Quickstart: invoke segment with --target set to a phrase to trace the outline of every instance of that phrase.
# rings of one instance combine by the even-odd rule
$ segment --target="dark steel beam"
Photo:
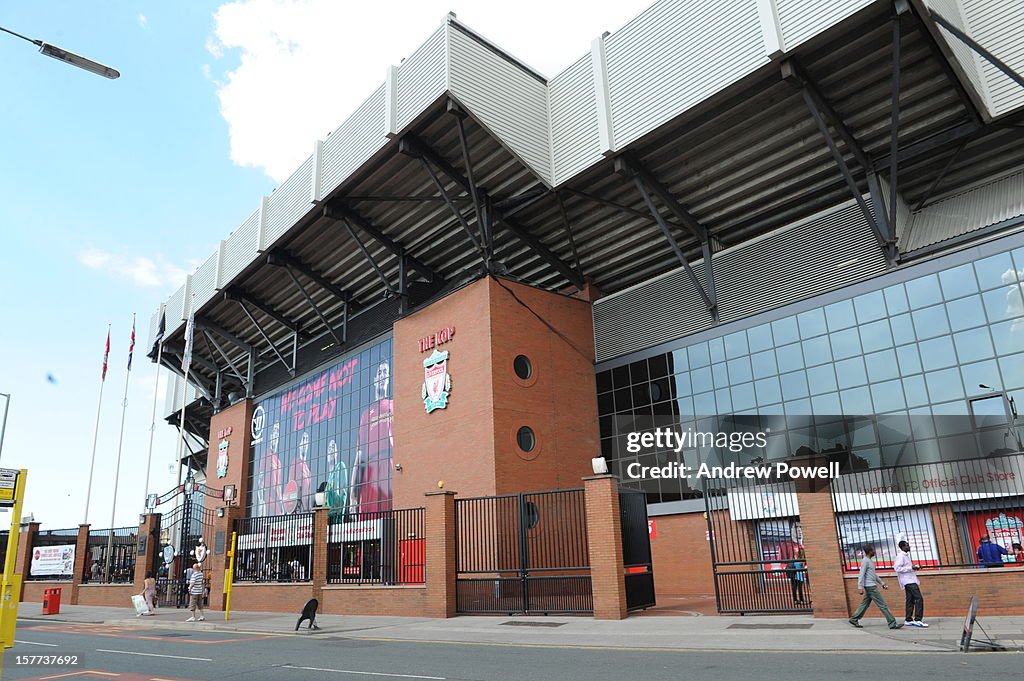
[[[335,331],[333,326],[313,300],[294,272],[292,266],[288,265],[284,265],[284,269],[293,283],[306,301],[334,339],[341,345],[345,344]]]
[[[958,28],[933,9],[929,9],[932,19],[971,49],[1020,86],[1024,88],[1024,78],[1005,63]]]
[[[235,345],[242,350],[246,352],[252,349],[251,345],[234,334],[228,331],[219,325],[205,318],[202,318],[197,316],[195,320],[195,324],[197,328],[211,331],[221,336],[221,337]]]
[[[707,241],[708,235],[706,228],[684,208],[665,186],[658,181],[639,161],[627,155],[623,155],[615,159],[614,166],[615,172],[628,176],[634,176],[640,179],[650,193],[654,194],[670,211],[692,234],[699,241]]]
[[[307,277],[323,289],[330,293],[343,302],[351,298],[350,292],[329,280],[326,276],[284,249],[276,249],[268,253],[267,263],[273,265],[284,265],[289,266]],[[357,311],[361,307],[353,302],[353,311]]]
[[[283,314],[260,301],[243,289],[236,287],[230,287],[224,290],[223,295],[226,300],[243,301],[248,303],[276,321],[289,330],[302,336],[304,340],[308,340],[308,336],[301,332],[301,325],[289,319]]]
[[[982,115],[974,101],[969,94],[940,46],[936,36],[930,29],[930,25],[925,22],[923,17],[914,8],[910,8],[915,19],[915,26],[929,50],[933,58],[939,65],[945,76],[956,92],[970,119],[979,128],[984,122]]]
[[[165,344],[161,360],[162,365],[173,373],[184,380],[185,376],[184,372],[181,367],[182,363],[181,350],[177,348],[169,347]],[[212,386],[207,385],[203,379],[190,372],[188,381],[193,384],[203,397],[212,403]]]
[[[212,335],[208,329],[200,328],[206,339],[217,351],[230,368],[235,375],[239,380],[243,388],[247,388],[246,379],[235,364],[221,346]]]
[[[480,236],[485,248],[485,263],[489,268],[490,256],[493,250],[493,245],[488,242],[484,233],[482,200],[473,174],[473,166],[470,154],[464,121],[467,114],[449,98],[448,105],[448,111],[454,115],[464,165],[469,186],[469,194],[472,199],[477,219],[477,224],[481,232]]]
[[[925,206],[928,200],[933,194],[969,141],[964,139],[957,147],[952,154],[950,154],[945,164],[918,203],[914,210],[916,212]]]
[[[493,200],[493,208],[502,212],[506,215],[511,216],[525,209],[550,195],[553,191],[542,185],[538,185],[515,196],[500,200]]]
[[[967,122],[944,130],[914,143],[906,145],[898,150],[896,157],[899,163],[910,161],[961,141],[969,140],[973,135],[982,130],[981,126],[971,122]],[[891,155],[876,159],[874,168],[878,170],[890,165]]]
[[[265,331],[245,305],[245,300],[241,298],[233,298],[250,322],[281,362],[288,370],[293,377],[295,373],[295,367],[287,362],[276,346]],[[298,335],[293,330],[293,336]]]
[[[561,194],[556,191],[555,196],[558,204],[564,227],[567,233],[576,270],[580,277],[583,277],[583,272],[578,253],[570,221]]]
[[[195,364],[211,372],[215,372],[220,369],[215,363],[195,351],[195,346],[193,346],[192,361]],[[164,345],[165,350],[169,348],[178,353],[179,357],[183,356],[184,352],[183,346],[180,346],[172,342],[165,342]]]
[[[375,271],[389,292],[396,293],[396,291],[359,237],[352,225],[348,219],[342,219],[341,222],[368,262]]]
[[[899,160],[898,156],[899,142],[901,59],[901,14],[907,10],[905,0],[896,0],[892,21],[892,46],[891,101],[889,182],[890,182],[887,244],[885,248],[887,260],[892,266],[897,258],[895,232],[897,221],[898,177]]]
[[[483,259],[486,263],[487,255],[486,250],[460,209],[453,203],[443,183],[425,158],[421,156],[418,159],[421,165],[427,173],[440,195],[448,206],[454,216],[461,225],[476,249],[480,252]]]
[[[323,216],[329,219],[340,221],[346,218],[372,237],[394,255],[400,258],[405,252],[404,246],[396,242],[389,237],[378,227],[365,218],[352,208],[341,203],[332,203],[324,207]],[[437,282],[443,283],[446,279],[440,274],[414,256],[406,254],[410,266],[418,272],[429,282],[433,283]]]
[[[614,202],[599,196],[576,189],[570,188],[565,188],[558,190],[614,209],[620,212],[629,214],[643,219],[653,223],[651,216],[647,213],[619,203]],[[670,226],[680,229],[686,229],[682,226],[669,221]]]

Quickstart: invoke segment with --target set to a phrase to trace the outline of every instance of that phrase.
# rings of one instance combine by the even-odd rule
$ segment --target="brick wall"
[[[62,604],[69,604],[72,584],[71,581],[25,581],[23,584],[21,601],[31,603],[40,603],[43,599],[43,590],[50,588],[60,588],[62,591]]]
[[[208,457],[208,474],[207,485],[218,490],[227,484],[237,485],[237,505],[245,506],[248,481],[247,469],[251,439],[251,421],[254,408],[253,400],[245,399],[219,412],[211,418]],[[225,438],[228,442],[228,468],[225,478],[218,478],[216,472],[220,439],[217,434],[228,430],[232,431]]]
[[[268,584],[236,583],[233,587],[231,605],[232,611],[278,612],[282,613],[293,612],[298,616],[306,602],[313,597],[313,586],[311,582],[289,584]]]
[[[1024,589],[1024,568],[1000,568],[992,569],[970,568],[971,569],[926,570],[919,573],[922,593],[925,599],[925,619],[932,617],[964,617],[971,597],[977,595],[979,602],[978,616],[982,619],[987,616],[1024,616],[1024,599],[1021,594]],[[899,587],[895,572],[881,570],[879,574],[889,587],[883,594],[893,614],[902,621],[904,613],[904,593]],[[844,579],[846,596],[851,612],[860,602],[861,596],[857,594],[856,575],[849,575]],[[881,616],[873,605],[868,611],[868,616]]]
[[[404,616],[428,617],[428,592],[425,586],[392,587],[358,586],[326,586],[321,590],[320,611],[325,614],[354,615]]]
[[[128,584],[105,585],[95,584],[83,584],[78,587],[78,594],[77,605],[120,607],[132,607],[131,596],[142,593],[142,585]]]

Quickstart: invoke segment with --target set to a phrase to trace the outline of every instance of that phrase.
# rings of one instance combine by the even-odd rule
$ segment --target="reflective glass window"
[[[959,371],[956,367],[937,371],[932,371],[924,374],[930,400],[935,403],[964,398],[964,391]]]
[[[887,412],[905,409],[906,405],[900,380],[886,381],[888,382],[875,383],[870,386],[871,394],[875,408],[879,412]]]
[[[598,372],[596,376],[597,389],[598,393],[606,392],[612,390],[612,380],[610,371],[604,371],[602,372]]]
[[[715,388],[727,388],[729,385],[729,378],[726,364],[724,363],[717,363],[712,365],[712,371],[713,383]]]
[[[800,344],[794,342],[793,344],[782,346],[776,349],[777,366],[780,372],[787,372],[805,367]]]
[[[764,406],[782,401],[781,391],[778,377],[771,377],[755,381],[755,390],[758,406]]]
[[[913,434],[909,418],[905,412],[890,414],[884,414],[880,415],[876,418],[876,422],[880,441],[883,444],[893,444],[902,443],[913,438]],[[897,385],[896,390],[898,390],[902,400],[902,388]]]
[[[1002,378],[995,360],[985,361],[962,365],[960,369],[967,395],[983,394],[991,389],[996,390],[1003,390]],[[981,385],[989,386],[989,388],[980,388]]]
[[[1021,294],[1021,286],[1015,283],[1009,286],[1005,286],[983,293],[982,298],[989,321],[996,322],[1021,316],[1024,312],[1024,301]]]
[[[916,341],[916,335],[914,332],[912,320],[910,314],[903,314],[890,318],[890,324],[895,345],[900,345],[911,342]]]
[[[863,351],[866,353],[872,352],[886,348],[892,347],[893,341],[888,320],[884,319],[861,325],[859,330]]]
[[[754,354],[750,356],[754,379],[763,378],[778,373],[775,358],[775,353],[771,350]]]
[[[717,414],[717,409],[715,401],[714,392],[707,392],[694,395],[693,402],[696,416],[699,418],[704,416]]]
[[[954,343],[957,352],[957,356],[960,363],[966,363],[994,357],[994,352],[988,330],[987,328],[982,327],[962,332],[953,335]]]
[[[774,346],[772,334],[771,325],[766,323],[747,330],[748,342],[750,352],[757,352],[770,349]]]
[[[1012,250],[1013,260],[1016,266],[1017,277],[1024,282],[1024,248]]]
[[[710,365],[711,361],[707,343],[698,343],[687,348],[689,367],[694,368],[704,367]]]
[[[855,327],[829,334],[833,357],[837,360],[855,356],[861,353],[860,341],[858,332]]]
[[[867,383],[867,378],[865,370],[863,357],[856,357],[845,360],[835,362],[835,369],[839,388],[842,389],[853,387]]]
[[[1009,253],[1002,253],[974,262],[974,266],[980,288],[985,290],[1011,283],[1017,280],[1017,276],[1012,259]]]
[[[674,373],[676,372],[687,371],[689,368],[689,363],[686,348],[671,351],[671,361],[670,365]]]
[[[937,305],[927,308],[916,310],[912,313],[914,328],[918,339],[922,340],[949,333],[949,326],[945,311],[944,305]]]
[[[728,388],[715,390],[715,398],[717,406],[717,414],[727,414],[732,412],[732,406],[730,396],[730,392]]]
[[[812,408],[815,415],[821,415],[825,416],[843,414],[838,393],[834,392],[811,397]]]
[[[872,383],[894,379],[899,377],[899,369],[895,352],[892,350],[887,350],[880,352],[871,354],[864,357],[867,368],[868,378]]]
[[[673,379],[675,383],[677,396],[683,397],[688,396],[692,393],[691,381],[689,373],[682,373],[674,376]]]
[[[947,314],[951,329],[957,331],[984,325],[986,321],[982,300],[979,295],[972,295],[946,304]]]
[[[1000,355],[1005,355],[1012,354],[1016,352],[1024,351],[1024,320],[1018,320],[1009,321],[993,324],[990,328],[994,341],[996,353]]]
[[[613,384],[615,388],[619,388],[628,387],[630,384],[629,369],[628,365],[612,368]]]
[[[841,402],[844,415],[869,415],[873,413],[873,409],[869,391],[867,387],[861,387],[840,391]]]
[[[710,357],[712,362],[721,362],[726,360],[723,340],[722,337],[711,339],[708,342]]]
[[[646,359],[645,359],[630,363],[630,382],[633,384],[645,382],[649,379],[649,373]]]
[[[969,263],[943,271],[938,274],[944,298],[948,301],[978,292],[978,288],[972,264]]]
[[[835,391],[837,387],[836,377],[833,365],[829,364],[819,366],[807,369],[807,374],[809,390],[812,395],[820,394]]]
[[[896,284],[883,290],[889,315],[894,315],[907,312],[909,308],[903,284]]]
[[[724,340],[726,357],[732,359],[748,354],[747,332],[743,331],[739,331],[725,336]]]
[[[710,367],[703,368],[694,370],[690,372],[690,377],[692,385],[692,391],[694,394],[704,392],[713,389],[714,386]]]
[[[801,342],[805,362],[808,367],[831,361],[832,357],[828,337],[822,336]]]
[[[921,372],[922,370],[919,353],[916,344],[911,344],[895,348],[899,368],[901,375],[905,376]]]
[[[830,331],[835,331],[851,327],[856,323],[856,318],[854,312],[853,304],[851,300],[844,300],[825,306],[825,311],[827,326]]]
[[[878,438],[876,432],[874,419],[870,418],[864,418],[862,419],[854,419],[848,423],[849,436],[851,447],[858,448],[878,444]]]
[[[918,346],[924,371],[926,372],[954,365],[957,362],[950,336],[944,336],[942,337],[919,343]]]
[[[1014,389],[1024,387],[1024,353],[1000,357],[998,361],[1003,379],[1004,386],[1008,389]],[[1021,407],[1024,411],[1024,402],[1022,402]]]
[[[936,435],[940,437],[962,433],[971,432],[973,424],[969,414],[969,408],[966,402],[962,400],[957,400],[949,403],[932,405],[933,418],[935,425]]]
[[[918,278],[905,283],[905,287],[909,303],[912,310],[923,308],[942,302],[942,295],[937,276],[933,274]]]
[[[807,397],[809,393],[806,375],[802,370],[790,373],[780,375],[780,381],[784,400],[792,400]]]
[[[742,357],[737,359],[731,360],[727,363],[730,380],[733,383],[747,382],[752,380],[750,361],[748,357]]]
[[[731,393],[733,409],[737,411],[742,411],[750,409],[756,406],[756,401],[753,382],[736,385],[731,387]]]
[[[651,379],[656,379],[664,377],[671,374],[669,363],[670,356],[665,354],[660,354],[653,357],[648,360]]]
[[[915,375],[901,379],[908,408],[909,407],[917,407],[928,404],[929,400],[923,376],[921,375]]]
[[[774,342],[778,345],[782,345],[800,340],[800,334],[797,320],[795,315],[771,322],[772,333],[774,338]]]
[[[686,397],[677,399],[678,406],[681,420],[690,419],[694,418],[694,406],[693,399],[689,397]]]
[[[802,339],[811,338],[823,334],[827,331],[824,313],[820,308],[801,313],[797,317],[800,333]]]
[[[886,314],[885,300],[882,291],[875,291],[854,298],[853,301],[856,313],[857,321],[862,324],[884,318]]]
[[[784,403],[784,410],[787,415],[806,416],[811,414],[811,403],[809,399],[799,399]]]

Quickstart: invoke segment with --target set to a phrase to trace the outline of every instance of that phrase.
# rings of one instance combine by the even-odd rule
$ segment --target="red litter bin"
[[[53,614],[60,614],[61,588],[44,588],[42,606],[42,614],[46,615]]]

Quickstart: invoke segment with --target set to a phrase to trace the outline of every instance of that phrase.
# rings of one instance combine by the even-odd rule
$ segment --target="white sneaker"
[[[905,626],[917,626],[916,622],[911,620],[905,620],[904,623]]]
[[[205,621],[205,617],[202,616],[198,618],[198,621]]]
[[[929,627],[930,626],[926,623],[922,621],[916,621],[914,624],[915,626],[925,628]]]
[[[191,617],[187,619],[186,622],[194,622],[196,621],[195,617]]]

